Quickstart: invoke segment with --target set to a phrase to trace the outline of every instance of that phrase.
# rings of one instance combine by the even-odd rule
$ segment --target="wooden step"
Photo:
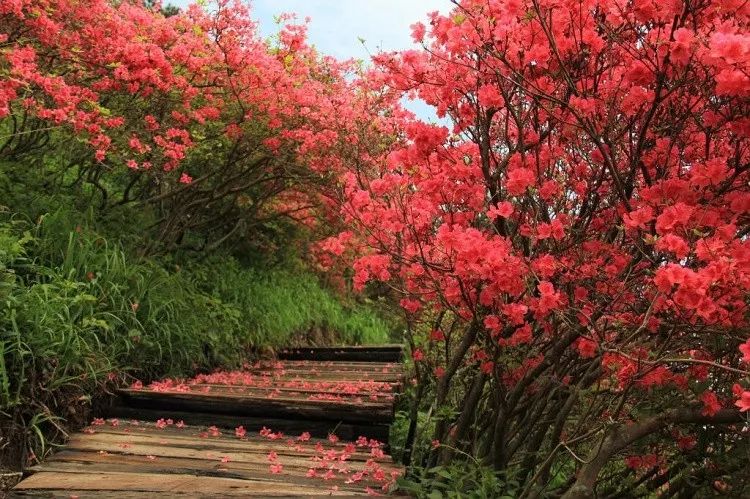
[[[181,420],[190,425],[201,426],[209,426],[214,425],[221,428],[234,430],[237,426],[242,426],[249,432],[259,432],[263,427],[272,428],[287,434],[298,433],[302,427],[314,437],[325,438],[330,434],[337,434],[342,440],[355,441],[358,437],[363,436],[383,442],[388,442],[390,428],[389,424],[378,424],[366,423],[360,424],[326,420],[321,421],[309,420],[302,424],[299,420],[278,418],[264,416],[256,417],[216,414],[191,411],[190,412],[173,410],[166,412],[162,408],[152,409],[136,408],[118,404],[105,410],[103,416],[107,418],[117,418],[126,420],[135,419],[142,419],[154,421],[163,418],[171,418],[176,421]]]
[[[368,346],[340,346],[318,347],[306,347],[288,348],[280,351],[277,355],[279,359],[288,360],[342,361],[381,362],[401,362],[403,355],[403,345],[399,344],[394,344],[390,345]]]
[[[109,421],[102,425],[89,427],[72,437],[65,449],[29,471],[32,476],[18,484],[13,492],[15,496],[69,497],[75,495],[86,497],[145,497],[150,494],[273,497],[332,496],[363,496],[370,489],[380,491],[403,471],[389,456],[382,453],[377,445],[318,439],[301,440],[298,434],[276,439],[250,432],[242,438],[237,437],[233,430],[220,432],[205,427],[187,425],[179,428],[172,424],[160,429],[153,421]],[[281,464],[280,473],[272,473],[271,464]],[[315,471],[315,476],[309,476],[311,469]]]
[[[349,423],[365,423],[388,424],[394,420],[393,401],[371,402],[364,400],[358,401],[314,400],[298,397],[280,397],[271,398],[249,394],[186,392],[158,392],[127,389],[119,391],[123,404],[133,408],[146,409],[161,409],[167,414],[171,411],[197,412],[245,417],[264,417],[294,419],[301,421],[311,420],[320,421],[339,421]]]
[[[393,420],[395,399],[402,383],[403,373],[401,364],[343,361],[275,361],[259,363],[239,371],[219,372],[201,375],[189,380],[177,380],[136,388],[123,389],[119,391],[121,406],[139,409],[201,413],[247,418],[267,418],[321,422],[325,421],[358,425],[368,424],[377,426],[390,424]]]

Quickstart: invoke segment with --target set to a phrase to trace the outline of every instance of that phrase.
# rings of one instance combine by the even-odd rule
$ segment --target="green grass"
[[[287,344],[295,334],[311,330],[332,333],[343,343],[354,344],[366,344],[381,343],[389,341],[388,324],[369,308],[363,306],[347,307],[330,291],[324,288],[315,275],[300,268],[294,270],[286,269],[260,270],[240,267],[236,261],[231,260],[208,266],[211,275],[203,283],[223,300],[237,305],[242,315],[241,322],[250,326],[245,340],[256,345],[282,346]]]

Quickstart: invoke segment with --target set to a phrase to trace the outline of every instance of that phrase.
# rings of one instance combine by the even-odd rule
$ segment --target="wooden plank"
[[[33,475],[16,486],[16,490],[39,489],[61,490],[72,489],[83,491],[120,491],[157,493],[208,494],[219,496],[244,496],[260,494],[272,497],[316,496],[321,494],[321,487],[291,484],[283,485],[277,481],[263,480],[244,480],[240,479],[164,474],[145,474],[121,472],[95,473],[40,472]],[[339,496],[353,495],[352,492],[328,489],[326,495]]]
[[[245,368],[244,371],[257,370],[280,371],[321,372],[354,373],[393,374],[398,375],[404,371],[396,365],[386,364],[358,363],[321,362],[304,364],[288,361],[282,362],[269,364],[263,363]]]
[[[149,391],[163,391],[173,389],[187,389],[193,385],[204,384],[229,386],[303,388],[326,390],[330,388],[339,389],[346,387],[390,392],[397,391],[403,384],[404,379],[373,379],[365,377],[354,379],[350,376],[323,376],[319,377],[288,373],[283,375],[271,376],[250,376],[246,378],[233,378],[224,380],[220,378],[200,378],[196,380],[184,380],[167,384],[153,384],[138,388],[127,388]]]
[[[241,425],[249,432],[258,432],[264,427],[296,436],[302,431],[308,431],[313,437],[326,438],[330,433],[334,433],[343,440],[355,441],[360,435],[387,443],[389,435],[389,426],[385,424],[361,423],[345,423],[336,421],[307,419],[303,424],[298,420],[267,417],[258,417],[231,415],[193,411],[166,410],[160,407],[150,408],[140,408],[130,407],[120,404],[105,409],[102,415],[108,418],[136,419],[140,418],[154,422],[162,418],[171,418],[175,421],[183,420],[187,425],[206,426],[215,426],[232,430]]]
[[[291,347],[280,350],[285,351],[299,349],[318,351],[335,350],[350,351],[354,352],[359,351],[401,351],[403,348],[403,344],[398,343],[384,344],[360,345],[338,345],[316,346],[305,346]]]
[[[78,497],[82,499],[153,499],[153,492],[123,491],[105,491],[83,490],[67,489],[63,490],[45,489],[28,489],[26,490],[11,490],[6,497],[7,499],[34,498],[39,498],[70,499],[74,497]],[[167,497],[186,498],[215,498],[216,496],[212,494],[197,494],[190,492],[186,493],[171,491]],[[281,497],[297,497],[295,496],[272,496],[252,493],[246,495],[255,499],[269,499]],[[363,494],[358,493],[356,494],[344,493],[338,497],[342,499],[351,498],[361,498]],[[310,497],[327,497],[328,493],[321,490],[317,496],[314,495]]]
[[[227,390],[217,391],[192,390],[188,391],[159,391],[124,389],[118,392],[129,398],[136,398],[143,397],[151,399],[163,396],[171,397],[176,396],[208,400],[217,399],[235,404],[270,404],[274,406],[284,404],[291,406],[297,406],[301,408],[314,407],[324,405],[326,409],[339,410],[343,409],[355,413],[361,411],[378,411],[385,407],[392,405],[392,401],[385,400],[375,401],[362,397],[362,401],[354,402],[350,400],[343,401],[329,400],[318,400],[286,394],[286,396],[281,395],[270,399],[265,396],[258,396],[251,393],[233,392]]]
[[[219,393],[256,393],[262,396],[274,392],[278,392],[284,394],[284,396],[295,396],[303,398],[308,398],[319,395],[332,395],[349,398],[362,398],[364,401],[371,397],[387,400],[395,396],[395,392],[370,390],[353,392],[354,391],[347,391],[344,386],[337,390],[331,389],[298,388],[282,386],[257,386],[227,385],[208,383],[202,383],[198,384],[190,385],[191,391]]]
[[[164,459],[183,459],[208,462],[219,464],[225,457],[231,467],[268,472],[270,463],[267,452],[244,452],[217,450],[212,452],[201,449],[184,446],[159,445],[132,443],[128,443],[127,449],[120,448],[119,444],[98,442],[87,439],[73,443],[69,448],[70,452],[88,453],[94,456],[100,461],[106,460],[111,456],[137,456],[145,466],[150,461],[158,461]],[[279,455],[278,463],[283,465],[287,471],[291,470],[302,476],[318,462],[312,458],[317,456],[299,456]],[[341,463],[343,467],[360,470],[366,466],[366,461],[352,461]],[[378,464],[385,472],[400,471],[396,465],[384,462]],[[63,454],[59,460],[68,460],[68,454]],[[59,461],[51,460],[48,465]],[[47,465],[43,465],[39,468],[44,470]]]
[[[236,478],[253,473],[270,474],[270,463],[267,453],[263,453],[264,460],[232,460],[232,454],[219,452],[211,453],[204,453],[197,457],[181,455],[162,455],[115,452],[103,453],[97,450],[77,449],[67,449],[57,453],[52,457],[41,464],[26,470],[31,472],[46,471],[57,469],[65,463],[71,463],[83,466],[77,469],[99,470],[102,465],[119,465],[154,470],[164,468],[176,473],[181,469],[190,474],[199,474],[209,476],[231,476],[235,472]],[[318,456],[308,456],[302,459],[291,459],[279,454],[278,461],[289,474],[307,479],[306,474],[311,467],[323,471],[327,469],[321,465],[322,461],[313,459]],[[367,461],[347,461],[340,463],[336,462],[336,466],[350,470],[350,474],[366,469],[368,465]],[[378,463],[381,469],[389,473],[402,470],[400,466],[390,463]],[[343,475],[337,475],[337,478],[348,478]]]
[[[387,362],[398,362],[402,359],[403,353],[403,345],[397,344],[395,345],[367,346],[345,347],[340,346],[328,347],[302,347],[285,349],[278,352],[277,357],[284,360],[306,360],[329,361],[337,360],[342,361]]]
[[[390,362],[332,361],[284,360],[278,360],[274,361],[260,361],[245,367],[252,368],[279,369],[326,369],[338,371],[351,371],[353,370],[371,372],[399,372],[403,371],[403,364]]]
[[[330,390],[343,391],[349,389],[380,391],[388,393],[396,391],[401,385],[403,380],[395,381],[352,380],[342,379],[312,379],[299,376],[281,378],[267,377],[255,377],[247,379],[235,379],[226,381],[211,379],[203,379],[178,385],[182,387],[189,387],[195,385],[215,385],[235,387],[257,387],[302,388],[314,390]],[[170,388],[166,386],[157,388],[146,387],[141,389],[149,391],[157,391]],[[171,386],[176,388],[177,384]]]
[[[393,404],[388,402],[382,403],[372,403],[366,402],[355,404],[323,400],[300,400],[276,398],[255,397],[248,395],[212,395],[211,393],[155,392],[127,389],[119,392],[124,402],[131,407],[140,408],[159,408],[168,413],[173,410],[224,414],[242,416],[267,416],[298,419],[303,421],[308,419],[353,422],[389,423],[394,419]]]
[[[403,368],[401,364],[391,363],[354,362],[325,361],[323,362],[280,360],[282,361],[260,361],[253,364],[246,364],[242,371],[254,369],[279,371],[284,370],[306,370],[353,372],[384,373],[383,374],[403,372]]]
[[[319,441],[300,442],[295,440],[290,446],[287,439],[273,440],[256,438],[246,440],[211,437],[202,438],[192,434],[179,435],[167,434],[141,433],[137,431],[116,433],[103,431],[101,433],[85,434],[78,433],[71,436],[66,449],[104,450],[110,452],[138,453],[145,448],[145,455],[160,455],[158,450],[154,453],[148,452],[148,447],[168,447],[195,450],[202,456],[222,456],[230,453],[257,454],[264,458],[272,451],[280,455],[308,459],[322,454],[316,448]],[[392,464],[391,456],[376,457],[371,454],[370,448],[355,448],[347,460],[353,462],[365,462],[372,459],[383,466]],[[336,445],[326,442],[323,446],[324,452],[332,450],[338,453],[344,452],[345,444]]]
[[[243,383],[203,382],[155,389],[150,387],[138,388],[128,388],[124,390],[132,390],[152,392],[173,391],[210,391],[217,389],[233,390],[236,392],[240,389],[255,389],[261,391],[272,391],[277,390],[281,392],[300,393],[311,393],[357,395],[392,395],[396,393],[395,386],[390,383],[363,383],[355,384],[345,381],[323,382],[299,381],[281,382],[271,379],[261,379]]]
[[[280,353],[279,358],[287,360],[302,360],[317,359],[321,361],[332,361],[341,360],[360,361],[365,362],[369,361],[378,362],[397,362],[404,355],[400,352],[339,352],[335,351],[321,352],[311,352],[304,350],[295,350]]]
[[[75,473],[84,472],[102,472],[119,471],[137,473],[163,473],[221,477],[248,480],[260,479],[307,485],[319,485],[322,480],[328,485],[337,485],[343,490],[362,491],[366,487],[379,488],[383,485],[373,478],[369,471],[373,469],[366,461],[333,461],[328,466],[309,456],[301,462],[296,462],[282,455],[278,456],[277,460],[283,467],[283,473],[277,475],[270,472],[270,463],[267,459],[262,462],[249,462],[229,460],[225,462],[223,454],[215,454],[210,457],[195,458],[168,456],[155,456],[148,458],[140,454],[102,453],[92,451],[64,450],[43,463],[27,471],[34,472],[46,472],[50,471]],[[390,477],[392,472],[402,473],[402,467],[385,463],[379,463],[379,467]],[[306,476],[310,469],[315,469],[319,475],[315,477]],[[322,476],[329,468],[335,471],[324,480]],[[363,473],[356,481],[350,479],[358,473]]]
[[[352,367],[356,367],[364,369],[368,369],[379,370],[383,368],[399,370],[403,370],[403,364],[399,362],[384,362],[362,361],[326,361],[304,360],[297,360],[279,359],[277,360],[261,360],[256,364],[265,365],[276,365],[280,364],[290,366],[321,366],[328,367],[333,366]]]
[[[39,472],[74,473],[99,473],[124,472],[142,474],[165,474],[227,478],[251,481],[270,481],[285,485],[290,484],[321,488],[322,478],[307,478],[306,473],[307,469],[297,468],[290,471],[290,467],[284,466],[285,473],[271,475],[268,465],[251,468],[241,463],[213,463],[207,460],[190,460],[175,458],[162,458],[152,461],[146,461],[138,456],[117,456],[117,462],[103,462],[93,461],[96,457],[93,453],[91,458],[82,457],[78,460],[51,462],[39,467]],[[370,478],[356,483],[346,483],[352,473],[347,474],[338,474],[332,479],[326,481],[326,487],[335,485],[342,491],[357,493],[363,492],[367,486],[378,490],[383,485]]]
[[[346,376],[324,376],[316,377],[312,375],[286,374],[277,376],[259,376],[243,380],[226,381],[220,380],[200,380],[159,386],[155,384],[149,385],[143,389],[156,391],[178,387],[182,389],[197,384],[210,384],[230,386],[252,386],[265,387],[274,386],[292,388],[301,387],[325,389],[326,386],[349,385],[363,389],[377,390],[394,391],[403,384],[403,379],[375,379],[364,377],[356,379]]]
[[[114,427],[110,424],[91,426],[87,427],[85,432],[80,432],[73,435],[85,437],[89,435],[108,435],[124,437],[133,436],[155,440],[167,440],[177,442],[187,440],[210,446],[221,446],[238,449],[244,449],[254,447],[279,451],[300,446],[311,452],[319,444],[328,449],[344,450],[351,444],[355,445],[356,452],[370,454],[370,445],[360,445],[356,442],[342,440],[338,438],[335,442],[329,439],[315,438],[310,437],[303,440],[297,434],[283,435],[279,438],[266,436],[250,432],[246,433],[244,437],[238,438],[234,432],[227,431],[223,432],[218,428],[212,431],[218,431],[218,436],[209,432],[206,427],[190,426],[178,427],[172,424],[160,429],[153,423],[139,421],[135,424],[129,423],[122,423],[118,421],[118,425]],[[381,448],[384,443],[380,442]]]
[[[247,371],[255,377],[259,379],[264,379],[266,378],[284,380],[292,380],[296,379],[313,381],[322,380],[349,382],[367,382],[398,383],[402,378],[401,373],[395,373],[343,371],[328,371],[292,370],[280,370],[258,369],[249,368]]]
[[[69,489],[62,490],[56,489],[26,489],[22,490],[11,490],[6,497],[6,499],[35,498],[60,499],[70,499],[75,497],[89,499],[144,499],[152,497],[152,493],[146,492],[104,491],[93,491]],[[195,495],[173,493],[169,496],[176,497],[196,497]]]

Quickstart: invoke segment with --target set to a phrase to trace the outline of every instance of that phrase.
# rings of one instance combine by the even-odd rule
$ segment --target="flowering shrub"
[[[167,17],[135,0],[113,2],[106,0],[18,0],[0,6],[0,124],[6,132],[0,138],[0,159],[32,158],[52,147],[57,175],[93,189],[105,209],[134,204],[155,209],[157,221],[149,249],[173,249],[179,247],[208,250],[259,232],[259,226],[286,218],[311,224],[318,201],[309,188],[322,182],[360,147],[351,139],[359,134],[359,129],[373,126],[368,112],[379,104],[366,93],[357,92],[349,76],[356,70],[354,64],[322,56],[306,43],[305,26],[286,16],[273,45],[261,37],[246,5],[239,1],[221,0],[204,8],[197,5]]]
[[[431,13],[428,25],[414,24],[413,37],[424,49],[380,54],[365,85],[395,95],[418,96],[434,106],[452,128],[404,118],[401,144],[367,168],[352,169],[343,175],[342,215],[349,226],[336,241],[354,250],[348,252],[329,241],[323,246],[353,257],[355,286],[384,280],[401,294],[401,305],[415,331],[413,356],[420,386],[433,385],[438,419],[433,438],[445,444],[430,452],[428,464],[447,464],[458,449],[468,451],[523,484],[519,496],[536,496],[552,486],[567,497],[586,497],[611,491],[694,490],[747,469],[747,427],[750,372],[747,355],[750,278],[750,79],[750,7],[737,1],[627,3],[617,0],[527,1],[460,0],[450,14]],[[732,493],[742,495],[742,483],[734,479]]]

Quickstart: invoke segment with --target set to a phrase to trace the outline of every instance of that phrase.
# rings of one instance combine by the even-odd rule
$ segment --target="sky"
[[[452,6],[450,0],[251,0],[252,16],[259,21],[261,33],[266,37],[278,30],[273,17],[281,13],[296,13],[301,21],[308,15],[311,19],[308,34],[310,43],[316,46],[320,52],[342,59],[354,58],[366,60],[380,49],[387,51],[417,48],[411,38],[411,30],[409,26],[417,21],[425,22],[427,13],[432,11],[449,12]],[[420,102],[404,102],[406,106],[422,118],[431,121],[437,120],[430,107]],[[186,6],[191,0],[163,0],[164,4],[171,3],[180,7]],[[364,47],[360,38],[365,40]]]
[[[308,16],[312,19],[309,31],[310,40],[323,52],[341,58],[354,58],[368,59],[368,49],[372,54],[379,48],[386,50],[396,50],[414,47],[409,26],[417,21],[426,19],[426,13],[437,10],[448,11],[451,5],[449,0],[253,0],[254,11],[261,24],[261,30],[265,35],[273,31],[273,16],[281,12],[295,12],[302,18]],[[359,38],[365,39],[366,50],[360,42]]]

